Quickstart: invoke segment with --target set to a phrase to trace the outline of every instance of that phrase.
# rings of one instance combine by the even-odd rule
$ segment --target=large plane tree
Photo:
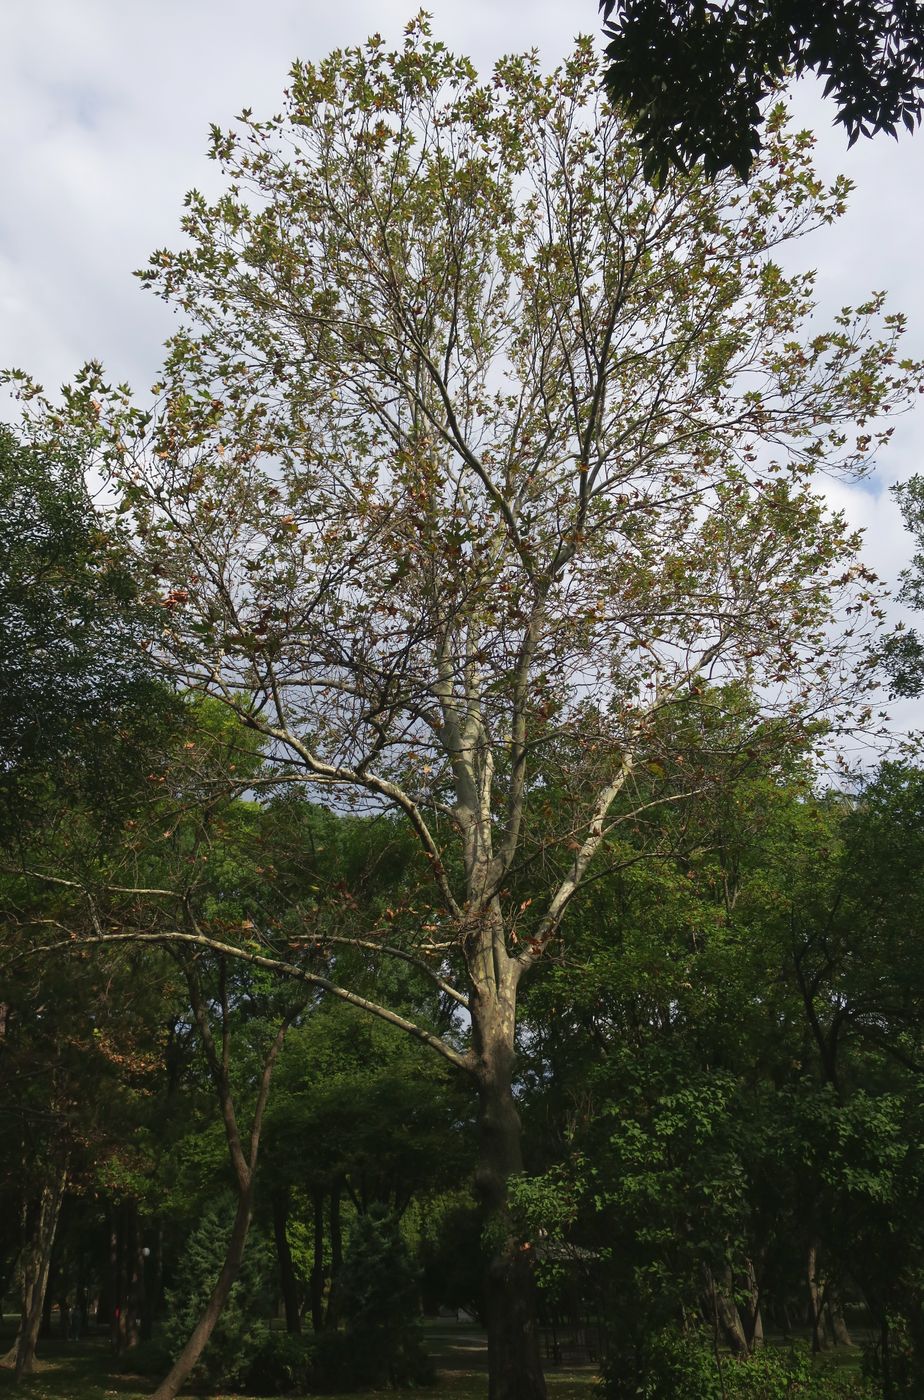
[[[823,189],[808,166],[808,142],[775,118],[765,161],[747,191],[678,174],[651,191],[632,135],[604,99],[592,40],[546,76],[532,55],[504,58],[486,81],[434,40],[421,17],[394,53],[379,39],[294,68],[280,114],[213,130],[212,151],[226,183],[217,199],[189,194],[180,249],[155,253],[142,277],[181,314],[152,406],[142,408],[91,365],[68,394],[69,411],[88,422],[157,587],[164,623],[160,652],[179,684],[218,699],[264,742],[268,768],[250,791],[292,783],[339,809],[386,810],[411,830],[421,853],[419,883],[363,930],[311,939],[312,892],[305,888],[305,948],[253,926],[239,937],[176,911],[149,917],[148,934],[210,944],[309,980],[418,1036],[469,1078],[480,1103],[480,1190],[492,1254],[487,1293],[492,1398],[545,1395],[532,1303],[531,1254],[506,1211],[507,1182],[523,1168],[515,1087],[517,992],[523,977],[567,939],[567,910],[588,877],[615,861],[620,831],[643,843],[673,802],[712,778],[684,759],[682,714],[732,680],[756,695],[753,743],[788,742],[858,709],[852,653],[875,598],[852,539],[812,487],[816,472],[862,469],[879,442],[877,414],[900,407],[917,386],[918,368],[896,360],[902,317],[882,315],[882,298],[843,313],[829,330],[812,322],[812,275],[782,272],[773,250],[837,217],[846,188]],[[456,1009],[442,1033],[347,984],[348,968],[364,955],[410,961]]]

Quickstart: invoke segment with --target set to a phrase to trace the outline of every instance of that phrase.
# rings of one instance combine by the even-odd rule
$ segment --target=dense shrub
[[[608,1400],[671,1400],[682,1395],[685,1400],[722,1400],[722,1386],[711,1347],[700,1335],[682,1333],[675,1329],[667,1329],[647,1336],[623,1339],[617,1347],[611,1350],[604,1367],[604,1393]]]
[[[340,1277],[340,1306],[347,1325],[347,1349],[351,1355],[349,1366],[356,1369],[354,1384],[404,1386],[424,1383],[432,1379],[432,1366],[422,1346],[418,1322],[420,1277],[394,1216],[383,1210],[374,1209],[356,1220]]]
[[[267,1334],[267,1319],[273,1302],[267,1286],[274,1273],[269,1248],[257,1232],[251,1232],[241,1269],[210,1340],[193,1374],[193,1383],[216,1389],[230,1389],[244,1385]],[[230,1198],[222,1197],[208,1207],[185,1245],[172,1289],[167,1292],[167,1307],[162,1336],[171,1361],[176,1359],[200,1317],[218,1277],[226,1251],[233,1209]]]
[[[316,1387],[317,1340],[312,1336],[295,1335],[279,1331],[267,1331],[252,1357],[243,1382],[247,1392],[259,1395],[271,1395],[306,1394]]]
[[[815,1366],[807,1349],[764,1348],[748,1358],[721,1357],[721,1373],[711,1341],[701,1334],[669,1328],[647,1338],[644,1345],[610,1354],[605,1365],[603,1391],[608,1400],[715,1400],[815,1400],[871,1400],[876,1392],[868,1389],[860,1377],[845,1375]]]

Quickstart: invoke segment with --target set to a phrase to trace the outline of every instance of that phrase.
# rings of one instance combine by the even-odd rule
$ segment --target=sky
[[[216,189],[217,168],[205,157],[210,122],[225,127],[245,105],[267,115],[277,110],[292,59],[310,60],[378,31],[395,44],[416,6],[413,0],[324,0],[4,0],[0,16],[0,367],[20,367],[54,391],[88,358],[102,359],[111,377],[144,390],[156,376],[162,341],[172,328],[172,313],[130,276],[156,247],[176,244],[183,195],[188,188]],[[799,244],[801,264],[817,267],[820,310],[828,314],[877,290],[888,290],[890,306],[909,315],[908,353],[924,359],[924,133],[859,142],[848,152],[845,135],[832,125],[834,110],[811,81],[798,84],[793,99],[798,121],[816,131],[818,167],[825,179],[843,171],[856,186],[846,218]],[[549,68],[566,52],[576,31],[599,33],[595,0],[428,0],[436,35],[486,70],[504,52],[536,46]],[[866,535],[866,561],[892,586],[912,551],[888,486],[924,468],[924,398],[918,410],[902,419],[872,478],[860,484],[830,483],[827,494]],[[897,706],[897,725],[924,725],[924,704]]]

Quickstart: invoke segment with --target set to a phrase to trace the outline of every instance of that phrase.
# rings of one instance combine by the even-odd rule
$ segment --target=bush
[[[166,1375],[173,1363],[170,1351],[162,1337],[156,1337],[142,1342],[121,1355],[118,1359],[118,1367],[122,1372],[159,1379]]]
[[[341,1309],[347,1326],[345,1347],[351,1356],[343,1365],[353,1372],[352,1384],[404,1386],[426,1383],[433,1379],[433,1368],[422,1346],[418,1322],[419,1273],[413,1262],[394,1215],[376,1208],[356,1220],[338,1284]]]
[[[214,1389],[231,1389],[244,1384],[267,1334],[266,1320],[271,1304],[266,1282],[272,1277],[272,1261],[267,1244],[252,1230],[240,1272],[204,1353],[193,1374],[193,1382]],[[177,1271],[174,1287],[167,1292],[167,1309],[161,1336],[172,1362],[178,1356],[199,1319],[220,1272],[229,1237],[233,1205],[227,1196],[209,1206],[188,1240]]]
[[[251,1359],[245,1378],[245,1388],[247,1392],[259,1395],[309,1394],[314,1382],[316,1355],[316,1339],[312,1336],[295,1335],[284,1332],[268,1331]]]
[[[815,1366],[807,1349],[781,1349],[766,1347],[743,1359],[722,1355],[720,1373],[711,1341],[703,1334],[670,1328],[645,1338],[644,1344],[609,1356],[605,1365],[603,1391],[608,1400],[708,1400],[808,1400],[858,1400],[872,1396],[859,1377],[845,1375]]]
[[[858,1377],[847,1377],[814,1365],[808,1349],[781,1349],[767,1346],[748,1358],[739,1360],[728,1358],[724,1370],[728,1400],[792,1400],[795,1396],[801,1400],[845,1400],[866,1394]]]
[[[368,1354],[365,1347],[350,1334],[332,1329],[317,1336],[311,1386],[319,1393],[334,1393],[351,1391],[377,1384],[377,1358]]]
[[[711,1346],[699,1335],[671,1328],[637,1339],[622,1338],[622,1344],[608,1355],[603,1370],[603,1391],[608,1400],[672,1400],[682,1396],[686,1400],[722,1400],[722,1387]]]
[[[924,1392],[924,1357],[921,1345],[915,1346],[914,1330],[909,1324],[909,1318],[893,1315],[889,1320],[887,1352],[884,1356],[881,1336],[865,1349],[863,1373],[878,1387],[884,1390],[887,1375],[891,1394],[897,1400],[917,1400]],[[917,1330],[920,1336],[922,1327],[919,1321]]]

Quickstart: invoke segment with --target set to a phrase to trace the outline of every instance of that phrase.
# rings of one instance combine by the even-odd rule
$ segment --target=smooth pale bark
[[[45,1305],[53,1249],[67,1177],[66,1169],[61,1169],[42,1189],[38,1198],[25,1207],[23,1220],[24,1234],[21,1268],[22,1272],[20,1320],[16,1340],[3,1360],[3,1365],[14,1368],[17,1384],[24,1375],[32,1374]]]
[[[279,1275],[279,1283],[284,1303],[287,1333],[298,1334],[301,1330],[301,1320],[298,1302],[297,1281],[287,1235],[289,1207],[289,1192],[284,1188],[277,1188],[272,1195],[273,1225]]]
[[[761,1291],[753,1261],[749,1258],[746,1263],[745,1279],[748,1298],[748,1307],[745,1322],[745,1332],[749,1348],[752,1352],[764,1345],[764,1331],[761,1306]]]

